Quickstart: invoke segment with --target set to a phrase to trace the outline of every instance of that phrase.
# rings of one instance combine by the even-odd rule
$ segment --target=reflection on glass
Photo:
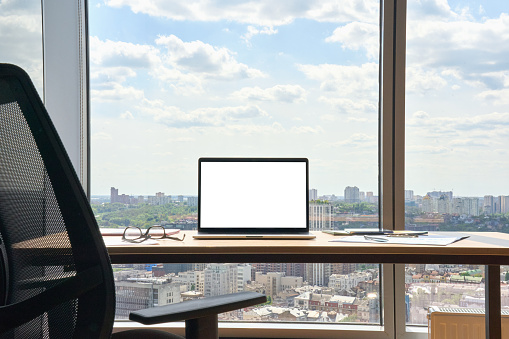
[[[210,264],[146,264],[114,265],[114,271],[117,297],[116,312],[116,319],[128,319],[129,312],[141,309],[181,302],[198,298],[214,296],[243,291],[255,291],[267,295],[267,303],[260,305],[218,315],[220,320],[265,321],[339,323],[380,323],[380,297],[378,265],[359,264],[297,263],[254,263],[250,264],[222,263]]]
[[[41,0],[29,0],[27,1],[6,1],[0,2],[0,62],[14,64],[22,68],[28,73],[40,96],[43,97],[43,68],[42,21]]]
[[[509,116],[509,103],[507,96],[509,89],[507,57],[509,38],[508,12],[503,2],[463,1],[450,0],[441,2],[426,1],[408,2],[407,39],[406,95],[406,187],[405,194],[406,216],[405,227],[412,230],[449,231],[509,232],[509,182],[501,174],[509,168],[507,123]],[[406,265],[407,324],[428,324],[429,307],[442,307],[474,309],[484,308],[484,266],[467,265]],[[502,303],[504,308],[509,308],[509,290],[507,284],[502,284]]]

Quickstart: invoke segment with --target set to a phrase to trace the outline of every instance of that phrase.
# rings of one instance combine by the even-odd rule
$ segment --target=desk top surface
[[[468,235],[469,238],[444,246],[407,245],[380,243],[357,243],[335,242],[330,241],[339,237],[315,231],[316,239],[310,240],[230,240],[226,239],[204,240],[198,240],[191,237],[196,231],[182,231],[186,236],[185,240],[181,242],[173,240],[159,240],[157,244],[150,245],[140,244],[123,244],[118,237],[104,237],[107,248],[112,259],[118,256],[133,256],[152,258],[156,256],[167,257],[171,255],[181,258],[185,256],[194,257],[193,259],[201,258],[208,262],[221,258],[238,259],[248,259],[255,257],[276,260],[279,256],[282,260],[290,256],[297,260],[307,257],[313,257],[312,261],[320,258],[328,260],[339,255],[349,261],[356,259],[363,260],[370,258],[382,263],[417,262],[423,261],[425,257],[458,257],[455,261],[459,261],[459,257],[481,260],[487,264],[509,264],[509,234],[480,232],[442,233],[449,235]],[[441,234],[441,232],[434,232],[431,234]],[[467,260],[463,263],[471,262]]]

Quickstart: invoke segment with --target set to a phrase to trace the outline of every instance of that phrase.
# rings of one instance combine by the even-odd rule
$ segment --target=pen
[[[372,236],[364,235],[364,239],[367,240],[379,242],[386,242],[389,240],[386,238]]]

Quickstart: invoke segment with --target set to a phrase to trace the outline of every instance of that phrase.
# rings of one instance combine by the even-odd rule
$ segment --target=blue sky
[[[182,2],[90,2],[91,69],[92,81],[92,192],[98,194],[108,192],[110,186],[115,186],[125,193],[146,194],[161,191],[171,194],[196,194],[197,159],[202,156],[230,156],[309,157],[311,165],[311,186],[317,188],[321,194],[341,194],[347,185],[358,185],[363,191],[377,191],[377,155],[378,3],[367,1],[359,9],[346,3],[297,1],[281,2],[278,9],[272,2],[257,1],[233,2],[190,2],[177,9],[168,7]],[[371,44],[368,49],[358,45],[347,48],[340,42],[350,34],[369,35]],[[345,12],[337,15],[340,6]]]
[[[220,0],[94,0],[89,2],[92,121],[92,194],[108,194],[112,185],[127,194],[153,194],[159,190],[169,194],[196,194],[197,158],[203,156],[301,156],[310,158],[311,184],[321,194],[342,195],[345,187],[355,185],[362,191],[372,191],[377,195],[378,2],[371,0],[232,1]],[[406,97],[406,187],[421,195],[432,190],[452,190],[459,196],[509,195],[509,180],[505,174],[509,167],[509,17],[506,1],[415,0],[408,3]],[[40,1],[0,1],[0,60],[21,65],[28,70],[40,91],[42,84]]]
[[[126,193],[150,193],[161,190],[171,194],[196,194],[196,159],[201,156],[301,156],[310,158],[311,184],[321,194],[342,194],[345,187],[355,185],[362,191],[377,191],[378,1],[364,1],[165,1],[110,0],[90,3],[91,64],[93,113],[92,184],[94,193],[106,193],[111,185]],[[408,2],[406,136],[406,188],[420,195],[432,190],[453,190],[456,196],[509,195],[507,180],[500,174],[508,168],[509,78],[508,67],[509,21],[503,1],[464,1],[423,0]]]

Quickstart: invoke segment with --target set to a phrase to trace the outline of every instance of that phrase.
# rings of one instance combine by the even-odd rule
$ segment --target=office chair
[[[0,338],[109,338],[112,332],[115,310],[115,294],[114,279],[108,254],[87,198],[44,106],[27,74],[15,65],[0,64]],[[130,319],[146,324],[186,320],[186,337],[191,338],[217,338],[217,314],[265,302],[265,297],[259,293],[244,292],[235,294],[169,305],[133,312]],[[112,338],[182,338],[165,332],[145,329],[115,333]]]

